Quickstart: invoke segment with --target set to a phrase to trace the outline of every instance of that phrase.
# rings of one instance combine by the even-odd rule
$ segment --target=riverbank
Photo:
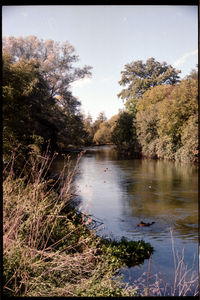
[[[80,155],[75,166],[71,169],[71,161],[67,157],[62,171],[56,181],[46,178],[46,173],[52,162],[48,157],[37,156],[28,163],[32,164],[30,172],[26,177],[14,178],[10,169],[3,183],[3,212],[4,216],[3,227],[4,237],[3,241],[4,279],[4,296],[11,296],[42,297],[67,296],[132,296],[136,295],[136,287],[129,287],[121,282],[117,275],[119,269],[129,261],[133,261],[135,265],[151,255],[153,249],[149,244],[142,241],[136,242],[129,242],[124,239],[119,242],[102,239],[96,235],[94,220],[85,214],[76,212],[72,204],[73,200],[73,178],[77,169]]]

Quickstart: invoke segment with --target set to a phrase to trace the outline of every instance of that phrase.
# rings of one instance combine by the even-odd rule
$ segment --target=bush
[[[145,92],[142,98],[138,100],[137,104],[136,125],[138,140],[142,148],[142,155],[152,158],[163,158],[173,160],[178,160],[184,162],[197,162],[198,148],[198,139],[197,135],[198,131],[197,121],[198,117],[198,103],[197,99],[198,95],[197,80],[189,78],[191,79],[182,80],[180,84],[172,86],[167,85],[161,86],[157,86]]]

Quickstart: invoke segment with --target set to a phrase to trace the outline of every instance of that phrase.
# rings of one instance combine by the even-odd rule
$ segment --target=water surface
[[[137,159],[120,159],[117,153],[112,146],[95,147],[86,148],[87,151],[81,159],[79,166],[79,172],[76,178],[75,182],[78,198],[81,203],[81,210],[86,212],[101,220],[104,225],[98,233],[104,236],[111,236],[119,240],[123,235],[130,240],[137,240],[142,239],[147,242],[151,243],[155,250],[151,260],[151,281],[153,284],[155,274],[160,274],[159,276],[164,280],[164,284],[173,282],[174,270],[174,263],[172,249],[172,242],[170,230],[172,230],[174,245],[177,252],[180,257],[184,248],[184,263],[190,268],[191,266],[196,273],[198,269],[198,171],[196,166],[189,164],[183,164],[167,161],[159,160]],[[149,260],[145,260],[143,264],[136,267],[128,268],[122,272],[125,276],[125,281],[131,283],[141,276],[145,280]],[[140,221],[156,223],[149,227],[136,227]]]

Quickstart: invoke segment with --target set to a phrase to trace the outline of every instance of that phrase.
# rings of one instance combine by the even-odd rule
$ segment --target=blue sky
[[[22,36],[35,35],[39,38],[48,39],[52,39],[60,42],[67,41],[75,48],[76,52],[80,59],[76,66],[80,66],[89,65],[93,67],[91,80],[87,78],[76,82],[72,86],[73,95],[78,97],[82,104],[82,110],[85,114],[90,113],[94,120],[100,112],[103,110],[108,118],[118,113],[118,109],[123,107],[122,100],[117,97],[122,88],[118,82],[121,78],[120,72],[124,69],[124,65],[136,60],[142,60],[145,62],[148,58],[153,57],[160,62],[164,61],[183,72],[179,75],[183,77],[189,73],[194,68],[198,62],[198,6],[187,6],[181,5],[174,6],[161,5],[159,6],[151,5],[72,5],[59,6],[54,5],[38,6],[24,5],[26,6],[3,6],[2,11],[2,35],[7,36],[12,35],[16,37]]]

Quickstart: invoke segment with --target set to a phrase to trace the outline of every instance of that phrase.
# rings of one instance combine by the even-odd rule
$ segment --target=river
[[[142,239],[152,245],[155,250],[150,260],[145,260],[143,264],[134,267],[122,269],[121,272],[124,276],[124,281],[130,284],[136,283],[136,279],[140,278],[138,282],[139,286],[146,286],[147,282],[147,271],[149,267],[150,273],[149,290],[156,295],[172,295],[173,291],[174,273],[174,258],[172,248],[172,241],[174,244],[176,259],[176,267],[184,255],[184,261],[179,266],[179,276],[188,273],[183,282],[189,280],[192,273],[197,277],[198,271],[198,169],[195,165],[159,160],[137,159],[121,159],[113,147],[114,146],[98,146],[94,147],[85,148],[86,152],[81,159],[79,166],[79,171],[75,180],[76,193],[80,202],[80,210],[92,215],[104,225],[99,229],[98,234],[119,239],[123,236],[130,240],[138,240]],[[149,222],[156,222],[148,227],[136,227],[140,221]],[[192,295],[196,292],[194,286],[191,284],[190,290],[186,295]],[[57,160],[55,167],[60,168],[63,162]],[[174,294],[180,295],[180,291],[181,285]]]

